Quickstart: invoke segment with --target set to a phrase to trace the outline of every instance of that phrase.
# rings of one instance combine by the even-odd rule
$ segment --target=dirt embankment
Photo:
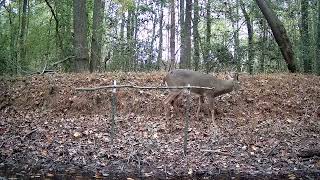
[[[116,135],[114,145],[110,145],[111,90],[91,91],[75,91],[80,87],[93,87],[111,85],[115,79],[119,85],[161,86],[164,73],[154,73],[117,73],[95,74],[64,74],[10,78],[0,77],[0,131],[1,161],[0,168],[23,170],[27,172],[41,172],[56,171],[73,172],[77,171],[98,172],[106,175],[112,172],[137,173],[143,176],[161,176],[187,175],[191,172],[203,172],[207,175],[230,170],[234,173],[263,174],[286,174],[285,177],[300,177],[298,172],[320,172],[320,160],[316,157],[310,157],[307,161],[298,156],[301,149],[320,149],[320,77],[294,74],[279,74],[250,76],[246,75],[240,75],[240,90],[216,99],[216,120],[220,127],[218,134],[211,134],[215,130],[210,125],[209,115],[201,116],[200,120],[195,120],[197,102],[194,97],[191,106],[191,119],[189,133],[188,156],[182,156],[182,146],[184,121],[178,116],[173,116],[170,121],[175,127],[171,133],[167,131],[166,126],[167,122],[162,102],[166,97],[167,91],[154,90],[122,89],[117,91],[117,102]],[[179,102],[182,113],[186,103],[182,97]]]
[[[100,75],[92,74],[81,75],[76,73],[72,75],[68,74],[41,76],[36,76],[13,78],[6,78],[2,77],[0,83],[0,110],[5,113],[30,112],[48,113],[56,115],[83,115],[106,114],[111,111],[111,90],[106,90],[90,91],[86,92],[76,91],[76,88],[83,87],[94,87],[112,85],[114,79],[118,85],[160,86],[161,86],[164,73],[112,73]],[[320,78],[315,76],[310,76],[291,74],[274,74],[270,75],[251,76],[245,75],[240,76],[241,85],[240,90],[231,94],[217,99],[217,105],[218,111],[229,112],[233,114],[233,118],[243,119],[245,118],[264,119],[268,117],[275,117],[286,120],[291,118],[302,117],[319,116],[320,88]],[[158,90],[119,89],[117,96],[118,104],[117,108],[120,114],[136,113],[141,114],[141,113],[159,115],[163,114],[163,106],[162,102],[166,97],[167,91]],[[192,112],[196,107],[196,103],[192,103]]]

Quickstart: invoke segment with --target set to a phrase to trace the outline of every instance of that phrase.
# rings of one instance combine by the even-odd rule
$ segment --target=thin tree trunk
[[[287,64],[289,71],[293,73],[296,72],[296,67],[294,57],[294,52],[293,52],[291,43],[289,39],[286,31],[283,25],[276,15],[274,11],[271,9],[269,4],[268,3],[270,3],[268,0],[255,0],[260,9],[264,16],[266,18],[269,25],[270,26],[276,41],[285,60]]]
[[[131,33],[132,31],[132,26],[131,22],[132,18],[132,10],[129,9],[128,12],[128,14],[126,22],[127,24],[126,23],[126,28],[127,32],[126,30],[127,45],[128,49],[127,47],[127,52],[123,52],[126,54],[127,54],[127,58],[124,60],[125,62],[123,66],[123,70],[125,71],[129,71],[131,67],[130,63],[131,61],[130,57],[132,56],[132,44],[133,46]]]
[[[261,49],[260,64],[260,72],[264,73],[265,71],[265,58],[267,47],[266,42],[267,44],[267,29],[265,20],[262,20],[262,45]]]
[[[5,7],[7,11],[9,16],[10,34],[10,59],[14,66],[8,66],[8,71],[12,73],[17,74],[18,72],[17,63],[18,65],[17,59],[16,42],[16,35],[17,29],[14,24],[13,22],[14,18],[14,13],[12,12],[12,8],[10,3],[7,8],[5,5]]]
[[[135,8],[136,10],[134,14],[134,18],[132,20],[134,24],[132,31],[132,35],[134,36],[134,40],[133,44],[134,49],[133,53],[134,53],[132,57],[133,57],[132,59],[133,67],[133,71],[136,71],[136,68],[138,64],[138,57],[137,48],[138,50],[137,37],[139,28],[138,27],[138,22],[139,12],[137,7],[140,6],[140,0],[138,0],[136,4],[136,8]]]
[[[302,43],[301,50],[301,59],[303,62],[304,72],[307,73],[311,73],[312,71],[312,63],[310,53],[310,42],[309,33],[308,18],[308,14],[309,0],[302,0],[301,3],[301,39]]]
[[[180,0],[180,12],[179,16],[180,28],[180,59],[179,63],[180,67],[178,68],[184,68],[186,59],[185,54],[185,48],[186,44],[185,39],[186,32],[185,25],[185,0]]]
[[[205,50],[204,62],[206,73],[209,73],[210,69],[209,56],[211,45],[211,12],[210,14],[211,8],[211,0],[207,0],[206,13],[206,41]]]
[[[49,2],[50,1],[46,0],[45,1],[50,10],[53,17],[55,21],[55,28],[57,40],[57,45],[58,43],[61,52],[64,57],[65,55],[62,39],[59,31],[60,25],[58,18],[53,8]]]
[[[128,14],[126,27],[127,31],[126,32],[127,42],[129,43],[130,42],[132,37],[131,36],[131,27],[132,29],[131,25],[131,21],[132,11],[130,10],[128,10]]]
[[[183,68],[184,68],[190,69],[191,67],[191,27],[192,29],[191,25],[192,5],[192,0],[186,0],[186,7],[185,11],[186,15],[185,18],[185,24],[184,22],[185,28],[185,46],[184,48],[185,52],[183,53],[185,57],[184,63],[183,64]]]
[[[92,37],[91,42],[91,55],[90,68],[90,72],[96,72],[100,70],[101,68],[101,55],[102,45],[103,25],[103,20],[104,4],[104,0],[94,0],[93,19]]]
[[[170,23],[170,64],[168,69],[169,71],[173,69],[174,69],[175,61],[175,0],[171,0],[170,7],[171,18]]]
[[[320,1],[316,2],[318,3],[318,9],[317,13],[318,13],[317,25],[317,29],[316,44],[317,48],[316,59],[316,64],[317,64],[316,68],[316,72],[319,77],[320,75]]]
[[[229,0],[228,0],[229,8],[228,10],[229,14],[228,14],[230,19],[232,23],[233,34],[234,42],[234,52],[233,57],[234,55],[233,62],[236,66],[238,72],[240,72],[241,68],[241,66],[239,56],[239,0],[236,0],[235,7],[235,15],[233,15],[234,7],[232,6],[232,2]]]
[[[248,58],[247,67],[249,74],[252,74],[253,72],[253,60],[254,56],[253,41],[253,28],[252,24],[251,19],[245,8],[245,6],[243,2],[241,0],[240,3],[241,9],[246,21],[248,36]]]
[[[200,58],[199,40],[200,38],[198,27],[199,21],[199,7],[198,0],[194,0],[194,11],[193,28],[193,37],[194,49],[194,53],[193,57],[194,67],[195,71],[199,70]]]
[[[120,41],[122,42],[124,39],[124,34],[125,20],[125,15],[123,12],[121,16],[120,32]]]
[[[156,68],[158,71],[160,68],[160,62],[162,59],[163,49],[162,51],[163,47],[163,4],[165,3],[161,1],[160,3],[161,5],[160,9],[161,8],[159,24],[159,42],[158,55],[157,59]]]
[[[236,62],[237,68],[237,72],[240,72],[241,70],[241,61],[239,57],[240,51],[239,52],[240,47],[239,32],[239,7],[240,3],[239,5],[239,0],[236,0],[236,21],[235,19],[236,26],[236,30],[234,34],[235,42],[235,51],[234,58]]]
[[[17,66],[18,64],[18,73],[21,73],[21,68],[26,65],[26,59],[25,61],[26,55],[26,49],[25,44],[27,28],[27,12],[28,0],[23,0],[22,11],[21,24],[20,28],[19,43],[19,60]]]
[[[119,59],[125,55],[125,39],[125,35],[124,30],[125,32],[126,18],[124,11],[121,15],[121,20],[119,36],[120,36],[120,41],[118,42],[119,46],[119,48],[115,47],[112,47],[116,49],[114,49],[116,60],[121,60],[120,62],[116,62],[117,66],[123,69],[124,63],[125,65],[126,60]]]
[[[147,69],[150,70],[152,66],[152,62],[154,58],[153,48],[154,46],[154,42],[156,38],[156,33],[155,35],[156,30],[157,16],[157,14],[155,14],[153,20],[152,34],[152,38],[150,44],[148,56]]]

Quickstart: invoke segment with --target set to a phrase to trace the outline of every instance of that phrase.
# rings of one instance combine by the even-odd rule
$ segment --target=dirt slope
[[[93,87],[111,85],[114,79],[120,85],[161,86],[164,73],[117,73],[95,74],[64,74],[13,78],[1,77],[0,82],[0,144],[1,148],[0,169],[11,171],[23,170],[27,173],[67,172],[69,174],[84,172],[108,175],[115,173],[133,174],[148,177],[173,177],[179,175],[187,175],[216,176],[220,173],[239,177],[244,173],[253,178],[263,174],[266,179],[275,175],[287,178],[320,175],[320,157],[313,156],[306,159],[298,157],[302,149],[320,149],[320,77],[294,74],[280,74],[249,76],[240,75],[241,85],[239,91],[217,98],[216,103],[217,113],[216,120],[220,127],[218,132],[212,127],[208,115],[202,116],[200,120],[195,120],[196,100],[192,101],[191,118],[189,133],[188,155],[183,156],[183,134],[184,120],[177,116],[172,117],[173,131],[169,132],[166,126],[167,122],[164,115],[163,99],[167,96],[167,91],[153,90],[122,89],[117,92],[117,103],[116,133],[113,147],[111,143],[110,131],[111,105],[111,90],[102,90],[91,92],[75,91],[79,87]],[[179,102],[182,113],[187,103],[182,98]]]

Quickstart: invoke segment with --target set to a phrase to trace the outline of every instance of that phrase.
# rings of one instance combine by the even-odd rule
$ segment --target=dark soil
[[[166,120],[163,102],[169,92],[162,90],[122,89],[117,91],[117,101],[116,132],[113,144],[111,144],[111,100],[112,94],[110,89],[94,91],[76,91],[80,87],[93,87],[111,85],[115,79],[119,85],[161,86],[164,73],[156,72],[152,73],[118,73],[96,74],[63,74],[21,77],[0,77],[0,176],[21,178],[30,177],[36,178],[51,177],[62,179],[69,177],[81,179],[105,177],[109,179],[128,178],[163,179],[167,178],[192,179],[258,179],[320,179],[320,92],[320,77],[296,74],[279,74],[250,76],[240,75],[241,86],[238,91],[216,98],[216,119],[219,129],[212,126],[210,115],[203,113],[199,121],[195,117],[197,99],[193,95],[191,106],[191,118],[188,138],[187,155],[183,154],[184,118],[178,115],[173,115],[170,120]],[[186,100],[182,96],[178,103],[182,113],[186,107]],[[168,125],[174,127],[169,131]]]

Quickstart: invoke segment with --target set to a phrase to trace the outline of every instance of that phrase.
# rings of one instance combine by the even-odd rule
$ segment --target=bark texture
[[[287,64],[289,71],[293,73],[296,72],[296,67],[295,63],[294,54],[292,47],[292,45],[287,34],[286,30],[284,26],[275,13],[270,7],[268,0],[255,0],[261,11],[267,21],[269,26],[270,26],[276,41],[285,60]]]

